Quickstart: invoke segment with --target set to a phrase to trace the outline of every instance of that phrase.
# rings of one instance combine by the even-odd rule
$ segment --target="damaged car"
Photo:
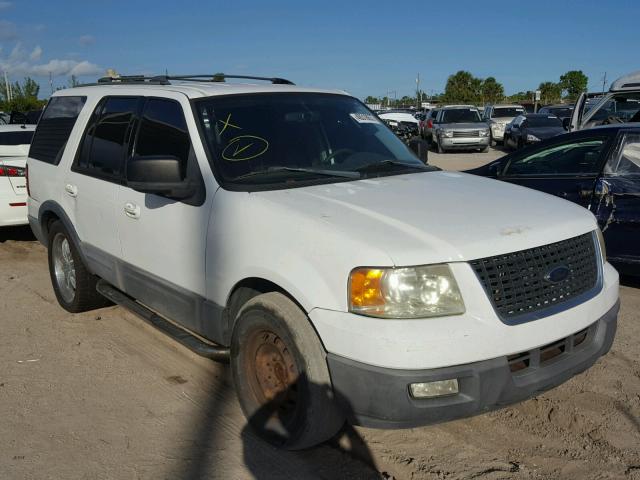
[[[640,276],[640,124],[615,124],[561,135],[522,150],[517,151],[489,164],[467,172],[536,189],[578,203],[591,211],[597,218],[604,235],[608,259],[623,275]]]

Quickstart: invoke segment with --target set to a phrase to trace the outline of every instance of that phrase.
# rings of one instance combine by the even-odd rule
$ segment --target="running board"
[[[198,355],[217,361],[224,362],[228,362],[230,356],[230,352],[229,348],[218,346],[205,342],[186,330],[172,323],[136,301],[124,293],[103,280],[98,280],[96,287],[96,291],[111,301],[127,309],[178,342]]]

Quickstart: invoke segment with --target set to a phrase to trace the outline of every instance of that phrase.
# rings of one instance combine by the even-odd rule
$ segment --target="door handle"
[[[140,217],[140,213],[141,211],[139,206],[133,203],[129,202],[127,202],[124,206],[124,211],[127,216],[134,219],[138,219]]]
[[[69,196],[73,197],[77,197],[78,191],[78,190],[77,186],[70,184],[66,184],[65,187],[65,191]]]

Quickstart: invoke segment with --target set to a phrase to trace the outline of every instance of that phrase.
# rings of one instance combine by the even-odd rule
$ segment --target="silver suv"
[[[525,108],[523,106],[515,104],[511,104],[507,105],[490,105],[485,107],[483,115],[483,120],[486,121],[490,129],[490,142],[493,147],[495,145],[499,142],[503,142],[504,136],[505,126],[513,120],[517,116],[526,114]]]
[[[439,154],[448,150],[477,149],[483,152],[487,151],[489,147],[490,132],[488,126],[482,120],[476,107],[468,105],[459,105],[455,106],[446,106],[441,108],[434,123],[433,138],[432,142]]]

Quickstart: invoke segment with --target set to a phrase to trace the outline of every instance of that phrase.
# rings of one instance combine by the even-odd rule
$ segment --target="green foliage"
[[[9,101],[9,96],[5,82],[0,82],[0,96],[2,99],[0,102],[0,110],[7,112],[11,112],[16,111],[23,112],[40,109],[46,102],[38,99],[38,95],[40,88],[37,82],[27,76],[22,83],[18,82],[11,84],[11,101]]]
[[[560,85],[562,90],[566,92],[566,98],[574,100],[583,92],[586,91],[588,83],[588,77],[580,70],[572,70],[574,71],[569,71],[560,77]]]
[[[367,96],[364,101],[367,104],[376,104],[381,103],[381,99],[371,96]]]
[[[480,89],[482,81],[471,74],[470,72],[461,70],[450,76],[448,78],[443,97],[444,101],[450,103],[474,103],[478,101],[480,96]]]
[[[562,86],[558,83],[548,81],[540,83],[538,88],[541,93],[541,99],[540,101],[542,105],[549,104],[557,103],[561,101],[562,97]]]
[[[504,98],[504,89],[502,85],[493,77],[489,77],[482,81],[481,90],[481,103],[483,104],[487,103],[494,104],[502,102]]]

